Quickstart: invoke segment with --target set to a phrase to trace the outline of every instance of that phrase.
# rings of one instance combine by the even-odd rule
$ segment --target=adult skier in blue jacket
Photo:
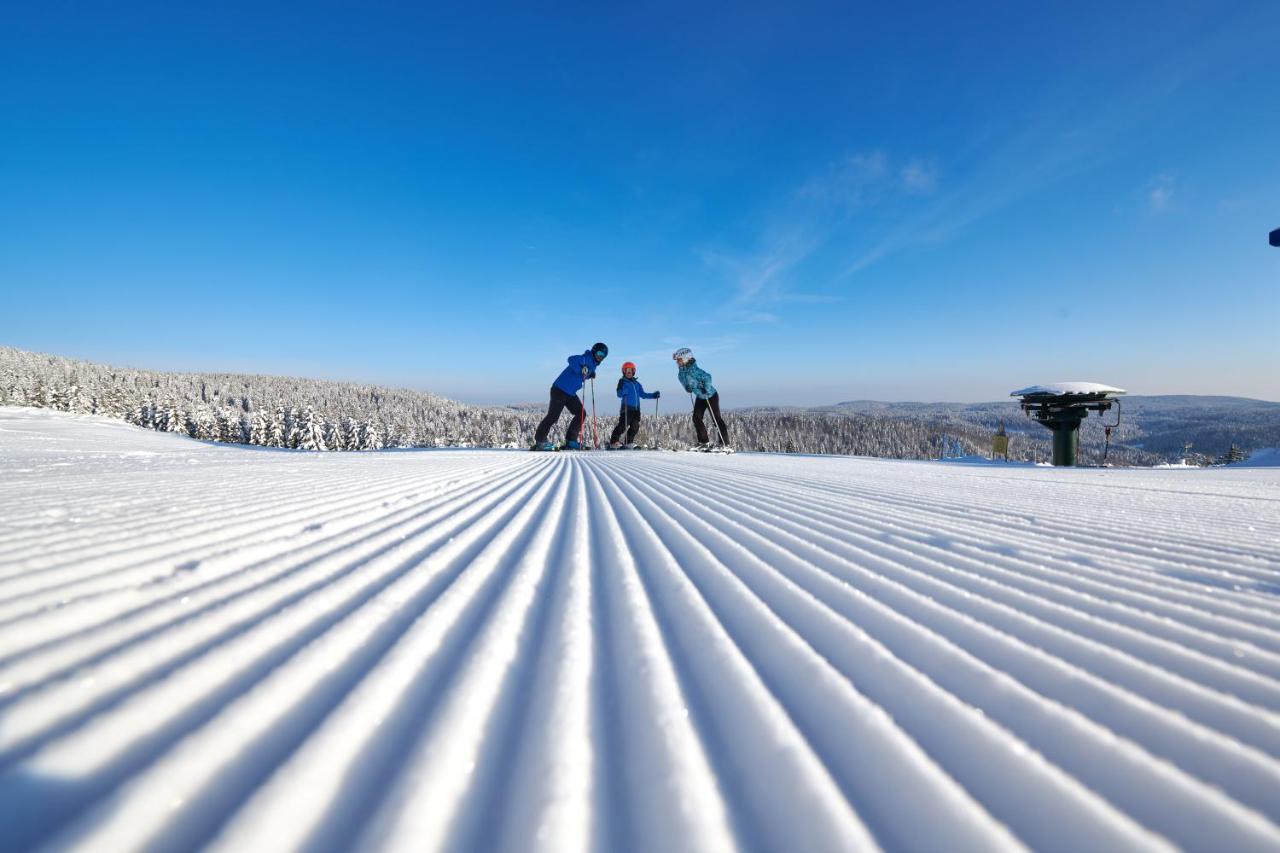
[[[608,446],[610,450],[620,449],[620,438],[626,431],[626,448],[633,449],[641,418],[640,399],[660,399],[660,391],[647,393],[635,377],[636,365],[628,361],[622,365],[622,375],[617,386],[617,395],[621,401],[619,419],[612,433]]]
[[[699,444],[698,449],[706,450],[711,446],[708,432],[703,420],[706,411],[710,409],[719,434],[721,445],[727,447],[730,443],[727,425],[720,412],[718,392],[711,383],[712,378],[709,373],[697,366],[696,361],[688,348],[680,348],[672,354],[678,366],[678,378],[682,386],[694,396],[693,420]]]
[[[533,450],[555,450],[555,446],[548,441],[549,432],[556,423],[565,408],[569,408],[573,418],[566,431],[564,447],[568,449],[581,449],[578,437],[583,424],[584,415],[583,406],[577,395],[585,380],[595,378],[596,368],[608,356],[608,347],[603,343],[597,342],[593,347],[579,355],[572,355],[567,358],[567,365],[551,386],[548,412],[537,428]]]

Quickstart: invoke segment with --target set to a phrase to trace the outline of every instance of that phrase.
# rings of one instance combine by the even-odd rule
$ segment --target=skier
[[[595,378],[595,369],[607,356],[609,347],[598,341],[590,349],[579,355],[572,355],[567,358],[567,366],[551,386],[548,412],[537,428],[532,450],[539,451],[557,450],[556,446],[548,441],[549,433],[566,407],[574,415],[566,431],[564,449],[581,450],[578,437],[584,418],[583,406],[577,395],[585,380]]]
[[[617,395],[621,401],[619,419],[610,438],[608,449],[616,450],[623,446],[619,440],[625,430],[626,436],[625,449],[635,449],[635,438],[639,428],[641,418],[640,399],[660,399],[660,391],[649,393],[645,392],[640,382],[635,379],[636,365],[628,361],[622,365],[622,378],[618,380]]]
[[[703,420],[706,409],[710,409],[718,431],[721,447],[729,447],[729,435],[727,426],[720,412],[718,392],[711,383],[712,376],[698,366],[689,348],[680,348],[672,354],[678,366],[678,377],[681,384],[695,399],[692,415],[699,443],[696,449],[705,451],[711,449],[709,436]]]

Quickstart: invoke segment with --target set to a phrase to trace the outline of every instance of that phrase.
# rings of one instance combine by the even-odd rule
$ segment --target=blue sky
[[[1267,231],[1280,226],[1280,5],[1273,3],[893,4],[635,4],[618,12],[600,4],[477,5],[462,12],[418,4],[47,4],[8,8],[0,43],[0,343],[130,366],[306,375],[423,388],[473,402],[541,401],[565,356],[601,339],[612,347],[607,376],[630,357],[649,386],[677,392],[670,350],[689,345],[713,374],[726,405],[828,403],[846,399],[990,401],[1026,385],[1069,378],[1105,382],[1138,393],[1221,393],[1280,400],[1280,250],[1267,247]]]

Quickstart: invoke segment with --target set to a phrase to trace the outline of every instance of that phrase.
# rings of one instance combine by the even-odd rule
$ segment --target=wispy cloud
[[[867,247],[855,253],[840,278],[851,276],[891,255],[915,246],[949,240],[976,222],[1054,184],[1096,168],[1131,153],[1150,117],[1177,99],[1181,88],[1195,78],[1215,71],[1239,53],[1238,43],[1251,25],[1247,14],[1221,15],[1213,27],[1189,26],[1178,37],[1179,50],[1169,52],[1165,63],[1150,64],[1120,87],[1110,78],[1067,76],[1043,92],[1042,101],[1029,111],[1007,117],[1005,127],[951,155],[957,166],[947,174],[963,173],[964,179],[949,181],[945,191],[930,195],[930,204],[906,212]],[[1174,203],[1175,179],[1161,175],[1146,188],[1146,202],[1154,213],[1168,211]]]
[[[1145,189],[1145,193],[1148,209],[1154,213],[1162,213],[1170,210],[1175,190],[1175,178],[1166,172],[1153,177],[1148,183]]]
[[[1038,101],[1009,110],[981,136],[950,148],[943,161],[923,151],[906,154],[872,150],[856,151],[823,169],[777,199],[751,245],[732,249],[718,247],[702,252],[706,264],[726,276],[733,294],[722,315],[773,323],[779,305],[811,298],[832,300],[849,278],[890,256],[917,246],[950,241],[976,222],[1059,183],[1132,153],[1150,117],[1176,99],[1182,86],[1217,67],[1230,52],[1245,16],[1224,20],[1208,34],[1202,26],[1179,33],[1181,49],[1163,64],[1147,66],[1118,87],[1113,79],[1085,70],[1071,73],[1043,89]],[[1157,212],[1170,209],[1177,186],[1172,176],[1161,176],[1147,188],[1146,202]]]
[[[658,364],[671,363],[671,355],[676,349],[688,347],[698,359],[737,349],[743,342],[742,338],[733,335],[704,338],[694,336],[690,339],[678,338],[665,338],[665,349],[650,350],[637,354],[634,359],[643,365],[648,365],[647,369],[651,374]]]
[[[733,323],[777,323],[781,318],[767,307],[776,305],[828,303],[840,300],[836,295],[801,291],[796,271],[835,240],[858,214],[883,202],[885,198],[905,192],[905,180],[883,151],[854,152],[822,169],[782,196],[757,234],[754,248],[731,250],[719,247],[705,249],[701,255],[706,264],[726,276],[734,291],[725,313]],[[927,178],[921,165],[921,174],[912,180],[933,181],[932,172]],[[906,171],[911,162],[899,168]]]
[[[887,156],[878,150],[851,154],[811,178],[799,187],[795,194],[795,200],[833,206],[846,211],[859,208],[868,203],[871,192],[880,187],[889,172]]]
[[[937,184],[937,168],[935,163],[915,158],[903,166],[900,172],[900,178],[903,189],[911,195],[929,195],[935,191]]]

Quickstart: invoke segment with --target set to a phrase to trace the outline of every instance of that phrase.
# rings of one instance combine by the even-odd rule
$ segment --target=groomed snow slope
[[[206,445],[105,420],[0,408],[0,848],[285,850],[289,849],[824,850],[871,847],[918,850],[1185,848],[1276,851],[1280,839],[1280,470],[1061,470],[838,458],[650,453],[539,454],[483,451],[308,454]]]

